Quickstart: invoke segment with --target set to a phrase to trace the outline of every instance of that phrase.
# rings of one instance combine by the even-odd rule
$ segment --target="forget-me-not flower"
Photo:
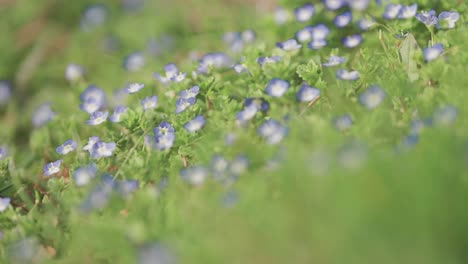
[[[108,15],[108,11],[106,6],[102,4],[93,4],[85,9],[84,13],[82,15],[80,23],[83,30],[90,30],[94,28],[103,24],[106,20]]]
[[[5,197],[0,197],[0,212],[2,212],[6,210],[9,206],[11,201],[11,198]]]
[[[381,104],[384,100],[386,96],[385,91],[381,88],[378,86],[373,86],[369,87],[366,91],[359,96],[359,100],[363,106],[364,105],[367,109],[371,110],[375,108]]]
[[[275,11],[275,20],[276,24],[281,25],[285,24],[290,18],[290,13],[285,9],[281,7],[277,7]]]
[[[350,80],[354,81],[359,79],[360,78],[359,73],[358,71],[348,71],[344,69],[338,69],[336,73],[336,77],[341,80]]]
[[[5,81],[0,81],[0,105],[4,105],[8,103],[10,99],[12,90],[11,88],[11,84],[9,82]]]
[[[205,55],[200,59],[199,64],[197,68],[197,72],[203,74],[209,73],[210,69],[212,68],[219,69],[228,68],[232,66],[232,60],[227,54],[220,52],[216,52],[214,53],[209,53]]]
[[[178,114],[182,112],[183,112],[188,109],[188,108],[196,103],[196,99],[195,97],[191,97],[186,99],[182,98],[177,99],[176,104],[176,109],[175,113]]]
[[[110,117],[109,116],[109,121],[113,123],[117,123],[121,122],[122,116],[123,115],[127,112],[127,107],[121,105],[116,107],[115,107],[114,111]]]
[[[205,126],[206,122],[205,118],[201,115],[198,115],[193,119],[185,124],[184,123],[184,128],[189,132],[195,132],[201,129]]]
[[[200,90],[199,86],[193,86],[193,87],[187,90],[183,90],[179,92],[179,98],[185,99],[194,98],[199,94]]]
[[[287,135],[288,131],[287,127],[283,126],[278,122],[275,120],[271,119],[266,121],[259,127],[257,131],[259,135],[266,139],[267,144],[273,145],[278,143],[282,141],[283,138]]]
[[[62,160],[56,160],[58,161],[51,162],[45,165],[43,169],[44,176],[50,176],[59,172],[60,171],[60,167],[62,162]]]
[[[257,58],[257,62],[263,67],[265,64],[274,63],[281,61],[281,57],[279,56],[270,56],[272,57],[264,56],[266,57],[261,57]]]
[[[135,72],[141,70],[145,65],[145,58],[142,52],[134,52],[125,57],[124,59],[123,68],[130,72]]]
[[[1,160],[5,159],[8,155],[8,151],[6,147],[4,147],[0,146],[0,160]]]
[[[90,114],[91,114],[101,109],[103,109],[106,105],[106,95],[104,91],[100,88],[94,85],[89,85],[84,92],[80,94],[80,98],[81,102],[80,109]]]
[[[284,95],[288,90],[290,86],[290,84],[288,81],[277,78],[273,78],[268,84],[265,90],[265,92],[269,95],[273,97],[280,97]]]
[[[363,38],[360,34],[357,34],[353,35],[344,37],[342,41],[344,46],[348,48],[354,48],[361,44],[362,40],[363,42]]]
[[[389,3],[385,8],[384,15],[383,13],[383,18],[387,19],[388,20],[396,19],[400,13],[401,8],[402,10],[402,5],[400,4],[393,4]]]
[[[354,10],[362,11],[368,8],[369,4],[370,4],[370,0],[346,0],[347,4],[349,5],[351,9],[356,9]]]
[[[76,141],[70,139],[70,140],[65,141],[63,144],[56,148],[56,151],[58,154],[65,155],[75,150],[77,146],[77,145]]]
[[[311,41],[312,39],[312,34],[313,28],[312,26],[308,26],[302,29],[297,32],[296,32],[295,36],[298,41],[302,43]]]
[[[304,5],[295,9],[294,12],[296,19],[299,22],[306,22],[312,18],[312,17],[315,13],[315,9],[314,5],[308,3]]]
[[[193,167],[187,168],[180,171],[180,176],[181,174],[182,179],[191,185],[195,186],[199,186],[203,184],[208,176],[209,174],[209,170],[204,167],[200,166],[195,166]]]
[[[414,17],[416,14],[418,9],[418,5],[416,4],[412,4],[414,5],[406,6],[402,5],[399,11],[398,16],[399,19],[408,19]]]
[[[145,111],[147,110],[156,108],[158,104],[158,96],[154,95],[156,96],[147,97],[143,99],[142,98],[141,104],[143,108]]]
[[[259,111],[266,112],[269,110],[270,106],[268,102],[268,101],[263,98],[257,98],[249,97],[251,98],[246,98],[244,101],[244,106],[247,107],[253,104],[257,107]]]
[[[103,123],[107,120],[109,114],[110,113],[106,111],[106,112],[97,111],[93,113],[90,116],[89,120],[88,120],[85,122],[89,125],[95,126],[99,125]]]
[[[320,95],[320,90],[316,88],[314,88],[308,85],[304,84],[299,88],[299,90],[296,95],[297,100],[300,102],[310,102],[316,100]]]
[[[342,64],[346,61],[346,57],[342,57],[334,55],[333,55],[329,57],[328,61],[322,64],[323,66],[327,67],[331,67],[338,66]]]
[[[432,10],[428,11],[423,11],[415,15],[416,19],[423,23],[427,26],[432,26],[438,24],[438,19],[436,15],[436,11],[435,10]]]
[[[348,129],[352,126],[353,122],[351,116],[346,114],[346,115],[339,116],[334,119],[333,122],[335,128],[340,131],[344,131]]]
[[[83,150],[88,150],[86,151],[91,152],[92,149],[95,144],[100,141],[100,138],[96,136],[93,136],[89,138],[87,145],[86,144],[83,148]]]
[[[73,178],[76,186],[84,186],[88,185],[90,181],[96,177],[97,169],[98,171],[97,166],[93,163],[90,164],[86,166],[80,167],[74,170],[73,174]]]
[[[279,42],[277,43],[277,47],[285,51],[292,51],[300,49],[302,46],[302,45],[298,43],[296,39],[290,39],[283,42]]]
[[[127,94],[133,94],[138,92],[144,88],[145,86],[145,84],[139,83],[131,83],[127,85],[124,90]]]
[[[323,2],[323,3],[328,10],[333,11],[337,10],[343,7],[347,4],[346,0],[322,0]]]
[[[71,63],[72,64],[68,64],[65,71],[65,76],[68,81],[73,82],[77,81],[83,78],[85,74],[85,69],[81,66],[77,64]]]
[[[90,154],[93,159],[98,159],[104,157],[108,157],[112,156],[116,148],[116,143],[112,142],[103,142],[99,141],[94,144],[90,151]]]
[[[352,12],[350,11],[345,11],[344,13],[337,15],[334,19],[334,23],[338,28],[342,28],[348,25],[352,22]]]
[[[228,168],[231,174],[236,175],[240,175],[247,171],[248,168],[250,164],[249,159],[244,155],[238,155],[231,161]]]
[[[55,117],[56,113],[52,111],[50,103],[45,103],[40,106],[34,111],[33,115],[32,122],[35,127],[40,127],[44,125],[50,121]]]
[[[443,11],[445,12],[441,12],[438,17],[438,21],[437,28],[447,29],[451,29],[455,27],[456,22],[459,20],[460,16],[461,15],[457,12]]]
[[[236,117],[238,121],[242,124],[250,120],[255,116],[258,111],[259,110],[257,105],[253,104],[249,104],[251,105],[246,106],[243,110],[237,113]]]
[[[423,54],[426,61],[428,62],[432,61],[436,59],[444,52],[444,48],[442,44],[441,43],[437,43],[432,46],[433,47],[428,47],[423,50]]]
[[[168,84],[170,82],[180,82],[184,80],[186,76],[186,73],[179,72],[178,68],[175,64],[171,63],[166,65],[165,65],[164,69],[165,73],[165,76],[158,74],[160,73],[155,73],[154,76],[157,79],[162,83],[164,84]]]
[[[374,19],[373,18],[369,18],[365,17],[360,19],[356,22],[357,25],[361,30],[366,31],[372,28],[376,23]]]

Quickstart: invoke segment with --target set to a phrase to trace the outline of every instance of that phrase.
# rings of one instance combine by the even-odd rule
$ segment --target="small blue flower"
[[[277,78],[273,78],[268,84],[265,90],[265,92],[269,95],[273,97],[280,97],[284,95],[286,93],[290,86],[290,84],[288,81]]]
[[[175,130],[173,126],[169,123],[164,121],[159,124],[159,126],[154,129],[154,133],[156,137],[166,136],[167,135],[176,133],[175,132]]]
[[[313,50],[318,50],[326,46],[327,46],[327,41],[323,39],[316,39],[308,43],[308,47]]]
[[[65,72],[65,76],[67,80],[71,82],[75,82],[83,78],[85,74],[85,69],[81,66],[80,65],[71,63],[72,64],[68,64]]]
[[[10,205],[11,199],[7,197],[0,197],[0,212],[4,212]]]
[[[353,17],[352,16],[352,12],[350,11],[346,11],[343,13],[338,15],[334,18],[334,22],[335,24],[338,28],[342,28],[349,25],[352,21]]]
[[[370,29],[376,24],[374,19],[372,18],[362,18],[356,22],[358,27],[363,31],[366,31]]]
[[[90,114],[91,114],[105,107],[106,105],[106,95],[104,91],[100,88],[94,85],[91,85],[86,88],[86,90],[80,95],[80,99],[82,102],[80,106],[81,110],[82,110]]]
[[[363,42],[363,38],[360,34],[356,34],[354,35],[348,36],[343,38],[343,45],[348,48],[354,48],[361,44],[362,40]]]
[[[87,146],[86,144],[83,148],[83,150],[86,150],[91,153],[91,151],[93,147],[96,143],[100,141],[100,138],[96,136],[92,136],[94,137],[90,137],[88,141]]]
[[[241,38],[243,42],[248,43],[253,43],[255,41],[256,37],[256,35],[255,31],[251,29],[247,29],[241,33]]]
[[[295,36],[298,41],[302,43],[311,41],[312,39],[313,32],[313,28],[312,26],[308,26],[298,31],[295,35]]]
[[[138,254],[138,264],[174,264],[178,263],[172,251],[164,245],[157,243],[145,245],[139,249]]]
[[[303,84],[299,89],[299,90],[296,95],[297,100],[300,102],[310,102],[316,100],[320,95],[320,90],[316,88],[310,87],[309,85]]]
[[[178,114],[185,111],[186,110],[191,106],[195,104],[196,102],[196,98],[192,97],[187,99],[181,98],[179,98],[176,102],[176,109],[175,113]]]
[[[402,5],[400,4],[388,4],[385,8],[384,15],[383,13],[383,18],[389,20],[396,19],[399,14],[400,14],[400,10],[402,9]]]
[[[201,58],[199,62],[199,66],[197,68],[197,72],[203,74],[209,73],[210,69],[213,68],[219,69],[228,68],[232,66],[232,60],[229,56],[224,53],[220,52],[215,52],[217,53],[209,53],[205,55]]]
[[[125,197],[127,197],[132,193],[138,190],[139,188],[139,181],[137,180],[123,180],[117,182],[117,191],[122,195]]]
[[[437,43],[432,46],[433,47],[428,47],[423,50],[423,53],[426,61],[429,62],[434,60],[438,58],[444,51],[443,45],[441,43]]]
[[[222,156],[218,155],[216,155],[212,158],[210,167],[214,178],[219,179],[224,177],[226,173],[229,166],[229,162]]]
[[[287,127],[282,126],[280,123],[272,119],[266,121],[259,127],[257,131],[259,135],[266,139],[267,144],[268,144],[272,145],[277,144],[282,141],[285,136],[287,135],[288,131]]]
[[[94,4],[85,9],[85,10],[81,18],[81,22],[80,22],[82,29],[88,31],[103,24],[107,19],[108,13],[107,7],[105,5],[101,4]]]
[[[85,122],[89,125],[95,126],[99,125],[103,123],[107,120],[109,112],[103,112],[97,111],[93,113],[90,116],[89,120],[88,120]]]
[[[145,58],[142,52],[134,52],[125,57],[124,60],[123,66],[127,71],[132,72],[136,72],[142,69],[145,65]]]
[[[164,67],[165,75],[165,76],[160,75],[159,73],[155,73],[154,76],[157,79],[162,83],[164,84],[168,84],[170,82],[180,82],[184,80],[186,76],[186,73],[179,72],[178,68],[175,64],[172,63],[168,64]]]
[[[89,164],[89,165],[75,169],[73,173],[73,177],[74,179],[75,185],[80,187],[88,185],[91,180],[95,178],[97,171],[97,166],[93,163]]]
[[[285,51],[292,51],[300,49],[303,46],[297,42],[296,39],[290,39],[283,42],[279,42],[277,43],[277,47]]]
[[[109,117],[109,121],[113,123],[117,123],[121,122],[122,116],[124,114],[127,112],[127,107],[123,106],[117,106],[114,110],[113,114]]]
[[[381,104],[384,100],[386,96],[385,91],[378,86],[370,86],[365,92],[360,95],[359,100],[367,109],[371,110],[375,108]]]
[[[133,94],[138,92],[144,88],[145,86],[145,84],[139,83],[131,83],[127,85],[124,90],[127,94]]]
[[[451,125],[456,121],[458,114],[458,109],[455,107],[451,105],[447,105],[438,109],[434,114],[433,116],[434,124],[436,125],[443,126],[447,126]]]
[[[159,150],[161,150],[161,151],[170,149],[173,145],[175,140],[175,134],[167,134],[167,135],[156,137],[154,143],[155,143],[154,147]]]
[[[255,116],[259,109],[258,109],[257,105],[253,104],[249,104],[251,105],[245,107],[242,111],[238,112],[236,117],[238,121],[242,124],[250,120]]]
[[[336,77],[341,80],[349,80],[354,81],[359,79],[360,78],[359,73],[358,71],[348,71],[344,69],[339,69],[338,71],[337,69]]]
[[[349,129],[352,126],[353,122],[351,116],[346,114],[346,115],[339,116],[334,119],[333,123],[336,129],[340,131],[344,131]]]
[[[251,74],[250,73],[250,72],[247,67],[246,65],[238,63],[238,64],[233,65],[232,69],[233,68],[238,74],[240,74],[244,72]]]
[[[46,124],[50,121],[55,117],[56,113],[52,111],[50,103],[45,103],[37,108],[34,112],[33,115],[32,122],[35,127],[40,127]]]
[[[275,63],[281,61],[281,57],[279,56],[273,56],[271,57],[261,57],[257,58],[257,62],[263,67],[265,64],[270,63]]]
[[[330,56],[328,61],[322,64],[323,66],[328,67],[332,67],[340,65],[345,62],[346,62],[346,58],[344,57],[340,57],[335,55],[331,55],[333,56]]]
[[[112,156],[116,148],[116,143],[112,142],[98,142],[94,144],[90,151],[90,154],[93,159],[97,159],[105,157],[109,157]]]
[[[236,175],[240,175],[246,172],[250,164],[249,159],[244,155],[238,155],[233,159],[229,165],[229,170],[231,174]]]
[[[1,160],[5,159],[8,155],[8,151],[6,147],[0,147],[0,160]]]
[[[47,177],[57,173],[60,171],[60,167],[62,162],[62,160],[57,160],[57,161],[49,163],[45,165],[43,170],[44,176],[48,176]]]
[[[285,24],[290,18],[290,16],[289,12],[285,9],[281,7],[277,7],[275,11],[275,20],[276,24],[281,25]]]
[[[63,144],[56,148],[56,151],[58,154],[65,155],[75,150],[77,146],[77,143],[73,140],[68,140],[63,143]]]
[[[11,97],[12,88],[10,83],[6,81],[0,81],[0,105],[6,105],[9,101]]]
[[[194,86],[188,90],[183,90],[179,92],[179,98],[185,99],[194,98],[199,94],[200,90],[201,89],[197,86]]]
[[[322,24],[319,24],[311,28],[312,34],[312,38],[315,40],[322,40],[326,38],[329,35],[330,31],[328,27],[326,25]]]
[[[368,8],[369,4],[370,4],[370,0],[347,0],[347,2],[351,9],[356,9],[354,10],[362,11]]]
[[[201,129],[205,126],[206,122],[205,118],[201,115],[198,115],[193,119],[185,124],[184,127],[188,132],[195,132]]]
[[[226,44],[231,45],[237,41],[239,41],[241,37],[239,32],[225,32],[223,36],[223,40]]]
[[[347,3],[346,0],[322,0],[323,2],[323,3],[328,10],[333,11],[337,10],[345,6],[346,6]]]
[[[412,4],[414,5],[406,6],[402,6],[400,10],[399,11],[398,18],[401,19],[408,19],[414,17],[416,14],[418,9],[418,5],[416,4]]]
[[[141,103],[142,106],[145,111],[147,110],[156,108],[158,103],[158,96],[150,96],[152,97],[147,97],[142,100]]]
[[[266,100],[262,98],[246,98],[244,101],[244,106],[247,107],[253,104],[257,107],[259,111],[266,112],[269,110],[270,106],[267,100]]]
[[[436,11],[434,10],[427,11],[429,12],[423,11],[421,12],[416,14],[415,16],[417,19],[418,20],[423,23],[427,26],[432,26],[438,24],[438,19],[436,15]]]
[[[203,184],[208,176],[209,174],[209,169],[208,171],[205,167],[199,166],[195,166],[193,167],[187,168],[180,171],[180,176],[181,174],[182,179],[191,185],[195,186],[199,186]]]
[[[225,144],[225,145],[230,146],[232,145],[237,141],[238,137],[236,134],[232,133],[227,133],[225,136],[224,140]]]
[[[458,12],[456,12],[444,11],[439,14],[438,19],[437,28],[447,29],[451,29],[455,27],[456,22],[459,20],[460,16]]]
[[[315,6],[309,3],[295,9],[294,12],[296,19],[299,22],[306,22],[312,18],[312,17],[315,13]]]

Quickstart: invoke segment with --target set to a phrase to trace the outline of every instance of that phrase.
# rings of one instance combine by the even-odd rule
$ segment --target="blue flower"
[[[166,134],[168,135],[156,137],[154,140],[154,147],[159,150],[166,150],[170,149],[173,145],[175,140],[175,134]]]
[[[427,12],[425,11],[420,12],[415,15],[416,19],[423,23],[427,26],[430,26],[438,24],[438,18],[437,18],[435,10],[431,10]]]
[[[75,169],[73,173],[73,175],[74,181],[76,186],[84,186],[88,185],[91,180],[95,178],[97,171],[97,166],[93,163],[89,164],[89,165]]]
[[[338,69],[336,73],[336,77],[341,80],[350,80],[354,81],[359,79],[360,78],[359,73],[358,71],[348,71],[344,69]]]
[[[312,34],[312,38],[315,40],[322,40],[326,38],[329,35],[330,31],[328,27],[326,25],[322,24],[319,24],[311,28]]]
[[[1,160],[5,159],[8,155],[8,151],[6,147],[0,147],[0,160]]]
[[[360,34],[356,34],[354,35],[348,36],[343,38],[343,45],[348,48],[354,48],[361,44],[362,40],[363,42],[363,38]]]
[[[166,136],[167,135],[176,133],[175,132],[175,130],[173,126],[169,123],[164,121],[159,124],[159,126],[154,129],[154,133],[156,137]]]
[[[4,212],[9,206],[10,205],[11,199],[7,197],[0,197],[0,212]]]
[[[226,173],[229,166],[229,162],[222,156],[218,155],[214,155],[211,161],[210,167],[214,178],[219,179],[224,177]]]
[[[125,57],[123,65],[124,69],[130,72],[136,72],[142,69],[145,65],[145,58],[142,52],[134,52]]]
[[[259,135],[266,139],[267,144],[268,144],[272,145],[277,144],[282,141],[285,136],[287,135],[288,131],[287,127],[282,126],[280,123],[272,119],[266,121],[259,127],[257,131]]]
[[[361,11],[367,9],[370,3],[370,0],[347,0],[348,5],[353,9]]]
[[[201,129],[205,126],[206,122],[205,118],[201,115],[198,115],[193,119],[185,124],[184,127],[188,132],[195,132]]]
[[[247,29],[241,33],[241,38],[243,42],[248,43],[253,43],[255,41],[256,37],[256,35],[255,31],[251,29]]]
[[[306,27],[298,31],[295,35],[296,39],[300,42],[304,43],[312,40],[313,27],[311,26],[306,26]]]
[[[275,11],[275,20],[276,24],[281,25],[285,24],[290,18],[290,16],[289,12],[285,9],[281,7],[277,7]]]
[[[11,88],[11,84],[9,82],[5,81],[0,81],[0,105],[4,105],[8,103],[10,99],[12,90]]]
[[[83,150],[86,150],[91,153],[91,151],[93,147],[96,143],[100,141],[100,138],[96,136],[92,136],[94,137],[90,137],[88,141],[87,146],[86,144],[83,148]]]
[[[346,58],[344,57],[340,57],[335,55],[331,55],[333,56],[330,56],[328,61],[322,64],[323,66],[328,67],[332,67],[337,66],[345,62],[346,60]]]
[[[240,175],[247,171],[248,168],[250,164],[249,159],[244,155],[238,155],[233,159],[229,165],[229,170],[231,174],[236,175]]]
[[[434,114],[433,116],[434,124],[436,125],[443,126],[447,126],[451,125],[456,121],[458,114],[458,109],[455,107],[451,105],[447,105],[438,109]]]
[[[399,9],[398,18],[401,19],[408,19],[414,17],[416,14],[418,9],[418,5],[416,4],[412,4],[414,5],[406,6],[402,6],[400,10]]]
[[[145,86],[145,84],[139,83],[129,83],[124,89],[124,91],[128,94],[133,94],[138,92],[144,88]]]
[[[346,11],[343,13],[338,15],[334,18],[334,22],[335,24],[338,28],[342,28],[348,25],[352,22],[352,12],[350,11]]]
[[[286,93],[290,86],[290,84],[288,81],[277,78],[273,78],[268,84],[265,90],[265,92],[269,95],[273,97],[280,97],[284,95],[284,93]]]
[[[175,131],[173,126],[167,122],[162,122],[159,126],[154,129],[154,138],[148,137],[147,138],[147,144],[159,150],[165,150],[169,149],[173,146],[175,139]]]
[[[77,146],[77,143],[73,140],[68,140],[63,143],[63,144],[56,148],[56,151],[58,154],[65,155],[75,150]]]
[[[323,2],[323,3],[328,10],[333,11],[337,10],[343,7],[347,4],[346,1],[347,0],[322,0]]]
[[[103,112],[97,111],[93,113],[90,116],[89,120],[88,120],[85,122],[89,125],[95,126],[99,125],[103,123],[107,120],[109,112]]]
[[[209,73],[210,69],[213,68],[220,69],[224,68],[228,68],[232,66],[232,59],[227,55],[224,53],[218,52],[216,53],[210,53],[205,55],[201,58],[199,62],[199,66],[197,68],[197,72],[203,74]]]
[[[168,84],[170,82],[180,82],[184,80],[186,76],[186,73],[179,72],[178,68],[175,64],[171,63],[166,65],[165,65],[164,69],[165,73],[165,76],[160,75],[159,73],[155,73],[154,76],[157,79],[162,83],[164,84]]]
[[[194,98],[199,94],[200,88],[198,86],[194,86],[188,90],[183,90],[179,92],[179,98],[185,99]]]
[[[277,43],[277,47],[285,51],[292,51],[300,49],[303,46],[297,42],[296,39],[290,39],[283,42],[279,42]]]
[[[426,61],[429,62],[434,60],[438,58],[444,51],[443,45],[441,43],[437,43],[432,46],[433,47],[428,47],[423,50],[423,53]]]
[[[50,176],[59,172],[60,171],[60,167],[62,162],[62,160],[58,160],[53,162],[52,162],[45,165],[43,171],[44,176]]]
[[[294,12],[296,19],[299,22],[306,22],[312,18],[312,17],[315,13],[315,6],[309,3],[295,9]]]
[[[378,86],[370,86],[365,92],[360,95],[359,100],[367,109],[371,110],[375,108],[380,105],[383,101],[385,99],[386,95],[383,89],[382,89]]]
[[[250,120],[255,116],[259,109],[258,109],[257,105],[253,104],[249,104],[251,105],[245,107],[242,111],[238,112],[236,117],[240,124],[244,124],[246,122]]]
[[[271,57],[261,57],[257,58],[257,62],[263,67],[265,64],[270,63],[275,63],[281,61],[281,57],[279,56],[273,56]]]
[[[81,66],[80,65],[71,63],[72,64],[68,64],[65,72],[65,76],[68,81],[73,82],[77,81],[83,78],[85,74],[85,69]]]
[[[187,109],[191,106],[195,104],[196,102],[196,98],[192,97],[187,99],[181,98],[177,99],[176,104],[176,109],[175,113],[178,114],[185,111]]]
[[[148,97],[144,98],[141,102],[141,106],[142,105],[144,110],[146,111],[147,110],[156,108],[158,103],[158,96],[150,96],[152,97]]]
[[[246,98],[244,101],[244,106],[247,107],[253,104],[261,111],[263,112],[267,112],[269,110],[270,106],[267,100],[266,100],[262,98]]]
[[[181,174],[182,179],[191,185],[195,186],[199,186],[203,184],[208,176],[209,175],[209,171],[204,167],[200,166],[195,166],[193,167],[187,168],[180,171],[180,176]]]
[[[137,180],[123,180],[117,182],[117,191],[122,195],[125,197],[129,196],[132,193],[139,189],[139,181]]]
[[[400,13],[401,8],[402,10],[402,5],[400,4],[387,4],[387,5],[384,12],[383,17],[384,18],[388,20],[391,20],[397,18],[397,17]]]
[[[55,117],[56,113],[52,111],[50,103],[45,103],[37,108],[34,112],[33,115],[32,122],[35,127],[40,127],[44,125],[50,121]]]
[[[80,24],[82,28],[82,29],[87,31],[92,29],[103,24],[107,19],[108,11],[106,7],[102,4],[94,4],[85,9],[85,10],[81,18],[81,20]]]
[[[97,159],[105,157],[109,157],[112,156],[116,148],[116,143],[112,142],[99,142],[101,141],[97,142],[91,147],[90,154],[93,159]]]
[[[91,85],[87,87],[87,89],[80,95],[80,99],[82,102],[80,106],[81,110],[82,110],[90,114],[91,114],[105,107],[106,105],[106,95],[104,91],[100,88],[94,85]]]
[[[333,123],[336,129],[340,131],[344,131],[348,129],[352,126],[353,122],[351,116],[346,114],[346,115],[339,116],[334,119]]]
[[[139,249],[138,256],[138,264],[174,264],[178,263],[173,253],[166,246],[159,243],[152,244],[146,245]]]
[[[240,74],[244,72],[251,74],[250,73],[250,72],[246,66],[246,65],[238,63],[238,64],[233,65],[232,69],[233,68],[238,74]]]
[[[438,21],[437,28],[450,29],[454,28],[457,21],[459,20],[460,16],[458,12],[457,12],[443,11],[445,12],[441,12],[438,17]]]
[[[236,134],[232,133],[227,133],[224,138],[225,145],[230,146],[232,145],[237,141],[238,137]]]
[[[375,20],[372,18],[362,18],[356,22],[358,26],[361,30],[366,31],[373,27],[375,24]]]
[[[296,95],[297,100],[300,102],[310,102],[316,100],[320,95],[320,90],[316,88],[310,87],[309,85],[303,84],[299,89],[299,90]]]
[[[119,123],[121,121],[122,115],[126,113],[127,111],[127,107],[123,106],[117,106],[114,110],[113,114],[109,117],[110,122],[115,123]]]
[[[320,49],[326,46],[327,46],[327,41],[323,39],[316,39],[314,40],[309,43],[308,42],[308,47],[311,49],[316,50]]]

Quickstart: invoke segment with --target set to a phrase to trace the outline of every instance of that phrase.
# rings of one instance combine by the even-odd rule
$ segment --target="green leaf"
[[[400,50],[399,50],[403,65],[404,65],[410,81],[413,82],[419,79],[419,75],[416,61],[414,57],[420,50],[420,49],[416,41],[416,40],[412,34],[408,34],[408,35],[402,43],[401,42]]]

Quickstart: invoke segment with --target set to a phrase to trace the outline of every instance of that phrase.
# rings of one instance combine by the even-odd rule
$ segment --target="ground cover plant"
[[[464,205],[468,197],[468,112],[467,34],[465,1],[373,1],[367,0],[279,1],[149,1],[57,1],[33,2],[21,0],[0,2],[1,28],[5,38],[0,43],[0,116],[0,257],[4,263],[466,263],[468,259],[468,212]]]

